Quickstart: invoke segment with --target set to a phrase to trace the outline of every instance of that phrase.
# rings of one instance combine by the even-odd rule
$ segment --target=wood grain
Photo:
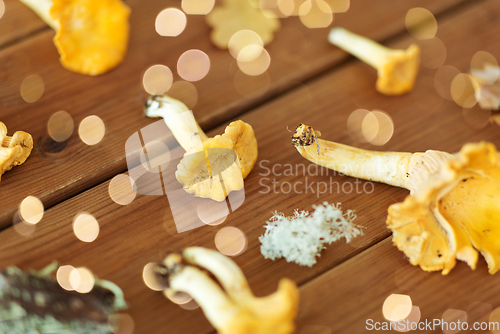
[[[185,31],[177,38],[160,37],[154,30],[154,21],[158,12],[167,6],[179,6],[178,1],[144,2],[130,0],[129,4],[132,8],[129,52],[123,64],[108,74],[97,77],[82,76],[63,69],[59,63],[57,52],[52,42],[53,31],[47,30],[0,52],[0,117],[10,131],[23,130],[32,134],[35,140],[35,147],[31,156],[24,165],[2,176],[0,199],[0,228],[10,225],[18,204],[28,195],[37,196],[47,208],[94,186],[125,170],[124,143],[130,135],[153,121],[142,115],[144,91],[141,86],[142,74],[152,64],[165,64],[175,72],[178,57],[188,49],[197,48],[207,53],[211,61],[211,70],[205,79],[195,83],[198,93],[198,102],[193,111],[203,129],[209,129],[319,74],[346,59],[347,55],[325,41],[329,29],[307,29],[296,16],[282,21],[282,28],[268,48],[273,62],[266,75],[255,77],[246,76],[237,71],[236,64],[227,51],[216,49],[209,41],[209,29],[201,16],[189,16],[189,23]],[[381,41],[404,31],[404,17],[407,10],[415,6],[425,6],[437,14],[463,1],[455,0],[398,1],[391,4],[364,0],[354,1],[348,13],[336,15],[336,23]],[[106,136],[100,144],[90,147],[81,142],[76,131],[64,145],[53,145],[48,136],[46,127],[50,116],[58,110],[65,110],[72,116],[76,127],[86,116],[97,115],[105,122]],[[23,101],[19,93],[21,83],[29,74],[38,74],[44,82],[46,92],[38,102],[29,104]],[[244,97],[236,90],[235,79],[238,87],[245,87]],[[21,65],[14,67],[7,65],[17,60]],[[267,84],[269,78],[269,89],[264,90]]]
[[[50,28],[32,11],[25,5],[18,0],[3,0],[5,7],[4,15],[0,17],[0,49],[1,49],[19,40],[30,36],[43,30],[49,30]],[[11,64],[11,66],[15,66],[18,64]]]
[[[23,237],[12,227],[0,233],[0,267],[15,264],[23,268],[41,268],[56,258],[60,263],[87,267],[100,277],[114,281],[124,290],[138,333],[162,333],[167,329],[173,333],[208,333],[213,330],[200,311],[185,311],[169,302],[159,293],[151,291],[142,283],[141,272],[146,263],[159,260],[169,251],[193,245],[214,248],[214,236],[223,226],[234,226],[242,230],[248,238],[248,249],[235,259],[247,276],[254,291],[259,296],[272,293],[281,277],[289,277],[299,284],[304,284],[299,322],[302,331],[306,326],[325,325],[358,329],[366,319],[380,310],[380,301],[394,290],[393,285],[380,283],[388,274],[388,268],[403,268],[403,284],[408,274],[419,272],[418,279],[407,278],[410,282],[403,292],[416,288],[427,275],[405,262],[402,255],[387,239],[389,232],[385,226],[386,209],[390,204],[403,200],[408,191],[379,184],[371,184],[332,173],[318,175],[313,167],[297,153],[290,143],[290,133],[286,130],[304,122],[321,131],[324,138],[371,149],[417,151],[437,149],[453,152],[469,141],[490,140],[498,146],[500,142],[497,126],[489,125],[478,129],[470,126],[463,118],[462,108],[451,102],[438,98],[425,78],[434,76],[435,70],[423,68],[414,91],[407,95],[395,98],[382,96],[374,91],[375,71],[358,61],[352,61],[240,117],[253,126],[259,143],[259,161],[245,182],[245,203],[220,226],[206,226],[178,234],[165,196],[139,196],[129,205],[121,206],[113,202],[108,195],[108,182],[104,182],[47,210],[31,236]],[[323,201],[342,202],[344,209],[355,209],[358,215],[356,222],[365,227],[365,235],[348,244],[339,242],[328,247],[312,268],[305,268],[283,261],[264,260],[260,254],[258,236],[262,234],[264,221],[276,210],[291,214],[295,208],[310,210],[312,205]],[[463,8],[439,21],[439,37],[447,48],[447,63],[466,72],[472,54],[480,49],[499,55],[500,45],[491,41],[500,31],[500,22],[489,18],[500,11],[500,3],[490,0],[487,5]],[[382,109],[392,117],[395,131],[391,141],[382,147],[356,143],[346,130],[346,120],[355,108]],[[96,216],[100,226],[99,238],[90,244],[80,242],[72,232],[72,220],[82,210]],[[458,287],[472,282],[467,267],[460,266],[451,274]],[[356,312],[349,315],[329,311],[340,299],[357,306]],[[367,302],[358,286],[368,288],[372,283],[370,276],[381,288],[369,290],[371,305],[364,310],[362,302]],[[320,182],[338,182],[340,189],[318,194],[317,187]],[[423,307],[435,302],[437,295],[425,301],[425,289],[413,303]],[[405,37],[392,42],[390,47],[405,47],[413,40]],[[303,165],[310,172],[287,172],[288,164],[293,168]],[[355,185],[371,186],[358,194],[348,186]],[[357,257],[352,257],[384,239],[383,243]],[[435,314],[445,304],[436,304],[435,312],[423,313],[424,318]],[[213,135],[224,131],[220,125],[208,134]],[[471,274],[485,276],[484,266]],[[296,192],[289,192],[288,184],[296,187]],[[68,155],[68,159],[85,159],[81,157]],[[486,294],[481,288],[478,298]],[[306,182],[315,186],[307,189]],[[474,298],[472,291],[467,298]],[[277,188],[273,192],[273,180]],[[327,283],[328,289],[321,289]]]
[[[373,332],[368,329],[377,322],[379,327],[387,320],[383,317],[382,308],[384,301],[392,294],[402,294],[410,296],[413,305],[419,307],[421,314],[420,322],[432,323],[436,319],[441,319],[447,310],[459,310],[467,312],[467,323],[472,333],[492,333],[488,330],[471,330],[475,322],[499,321],[498,317],[490,320],[491,312],[500,305],[500,298],[498,294],[499,275],[490,276],[487,272],[487,266],[482,259],[474,272],[466,264],[460,263],[449,275],[444,276],[439,273],[427,273],[409,264],[388,238],[365,252],[338,266],[301,287],[301,309],[298,319],[298,333],[307,333],[310,327],[323,327],[324,333],[358,333]],[[417,332],[432,333],[443,333],[441,326],[429,327]],[[457,321],[448,318],[447,322]]]

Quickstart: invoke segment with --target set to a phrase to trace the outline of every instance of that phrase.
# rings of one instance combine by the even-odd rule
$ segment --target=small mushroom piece
[[[293,321],[298,311],[299,291],[294,282],[286,278],[281,279],[276,292],[268,296],[258,298],[254,296],[242,271],[233,261],[216,251],[200,247],[189,247],[184,250],[181,255],[174,253],[167,256],[162,263],[157,265],[156,271],[158,281],[163,283],[169,292],[183,292],[189,294],[199,304],[207,318],[220,334],[288,334],[293,332],[295,328]],[[218,281],[213,280],[203,269],[209,271]]]
[[[389,184],[410,190],[410,194],[404,202],[391,205],[388,211],[387,225],[393,232],[393,241],[398,248],[403,251],[413,265],[419,265],[423,270],[430,271],[442,270],[442,274],[447,274],[455,265],[457,259],[465,262],[474,270],[478,257],[478,251],[486,258],[491,275],[500,269],[500,227],[497,223],[500,219],[500,154],[491,143],[466,144],[459,153],[453,154],[431,150],[421,153],[385,152],[370,151],[315,138],[319,146],[319,154],[313,144],[306,144],[308,136],[318,132],[301,123],[295,133],[292,140],[300,154],[313,163],[338,171],[346,175]]]
[[[72,71],[93,76],[105,73],[120,64],[125,56],[127,48],[129,32],[128,18],[130,14],[130,9],[122,0],[20,0],[33,10],[50,26],[56,31],[54,42],[59,52],[62,65]]]
[[[265,46],[272,41],[274,36],[274,32],[279,29],[280,25],[279,20],[275,17],[265,14],[265,10],[253,7],[248,0],[224,0],[221,6],[214,8],[206,17],[207,24],[213,28],[210,38],[214,45],[222,49],[227,49],[232,36],[239,31],[244,30],[249,30],[253,31],[260,36]]]
[[[175,174],[177,179],[187,192],[201,198],[210,198],[217,201],[223,201],[231,191],[237,191],[243,189],[243,179],[247,177],[256,162],[258,153],[257,143],[253,129],[250,125],[240,120],[230,123],[226,128],[224,134],[218,135],[213,138],[208,138],[199,126],[192,113],[183,103],[166,95],[161,96],[152,96],[146,103],[146,115],[150,117],[163,117],[167,125],[179,143],[187,151],[178,166]]]
[[[0,180],[2,174],[16,166],[24,163],[29,156],[33,147],[33,140],[31,135],[22,131],[16,131],[12,137],[7,136],[7,128],[4,123],[0,122]]]
[[[500,110],[500,67],[489,64],[486,64],[483,69],[477,69],[471,70],[472,77],[475,79],[472,83],[474,87],[475,97],[481,109],[490,110]]]
[[[411,44],[407,50],[395,49],[390,49],[362,36],[356,34],[340,27],[335,27],[330,32],[328,38],[330,42],[375,68],[378,74],[378,78],[376,84],[376,89],[381,93],[387,95],[401,95],[412,90],[418,73],[420,62],[420,48],[415,44]]]

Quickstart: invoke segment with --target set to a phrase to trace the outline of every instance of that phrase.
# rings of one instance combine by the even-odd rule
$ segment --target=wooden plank
[[[0,10],[0,48],[1,48],[22,38],[24,38],[42,30],[46,30],[50,29],[37,15],[21,2],[17,0],[3,0],[4,4],[4,11]]]
[[[97,77],[83,76],[66,71],[60,66],[57,53],[51,41],[54,32],[49,31],[0,52],[0,71],[5,79],[0,82],[1,118],[11,131],[23,130],[33,134],[36,147],[26,163],[3,176],[0,197],[0,227],[8,226],[19,203],[28,195],[37,196],[48,207],[104,181],[125,169],[124,143],[129,136],[153,121],[142,116],[142,98],[146,95],[141,86],[142,73],[151,65],[158,63],[165,64],[175,71],[177,59],[184,51],[195,47],[207,53],[211,60],[211,70],[206,78],[195,83],[199,97],[194,112],[202,127],[209,129],[293,86],[337,64],[348,56],[326,41],[327,29],[306,29],[297,18],[282,20],[282,28],[268,49],[273,61],[267,73],[271,79],[269,90],[251,99],[242,96],[235,90],[234,75],[242,80],[237,82],[253,94],[262,90],[262,77],[249,77],[235,73],[235,64],[228,52],[215,49],[208,39],[209,29],[201,16],[190,16],[186,30],[177,38],[160,37],[154,30],[154,18],[162,8],[179,5],[173,0],[169,2],[151,2],[129,1],[133,11],[131,18],[132,32],[128,54],[123,64],[108,74]],[[336,23],[381,40],[404,30],[404,16],[408,9],[415,6],[424,6],[437,13],[461,2],[460,0],[432,1],[396,1],[392,4],[365,0],[353,2],[349,12],[336,16]],[[88,115],[98,115],[106,124],[106,136],[101,144],[90,147],[82,143],[75,130],[62,151],[50,145],[47,153],[47,123],[51,114],[64,109],[73,117],[76,126]],[[25,103],[18,92],[21,82],[30,74],[38,74],[45,83],[45,92],[41,99],[32,104]],[[15,59],[24,59],[30,66],[11,67],[6,64]],[[302,42],[298,48],[297,37]]]
[[[315,175],[314,169],[305,175],[298,171],[284,176],[288,163],[294,168],[301,165],[310,166],[290,144],[290,135],[286,128],[305,122],[322,131],[324,138],[350,144],[356,144],[345,129],[347,118],[354,109],[361,107],[382,109],[391,115],[395,126],[394,136],[388,144],[379,149],[420,151],[432,148],[456,152],[464,142],[488,140],[500,145],[499,129],[491,125],[478,129],[470,128],[462,117],[462,108],[445,100],[438,108],[422,106],[418,101],[434,98],[424,77],[433,75],[436,70],[422,69],[415,91],[405,96],[394,98],[382,96],[374,91],[375,73],[364,64],[355,61],[331,73],[244,115],[241,119],[253,125],[259,144],[259,162],[246,180],[245,187],[246,199],[244,205],[232,213],[221,226],[206,226],[178,234],[165,196],[139,196],[128,206],[116,205],[108,195],[108,182],[103,183],[47,210],[44,217],[30,236],[20,237],[13,227],[0,233],[0,267],[15,264],[23,268],[40,268],[56,258],[60,263],[87,267],[100,277],[114,281],[123,289],[130,304],[130,312],[136,323],[136,332],[161,333],[167,328],[178,333],[207,333],[212,330],[200,311],[185,311],[165,300],[160,293],[151,292],[142,282],[141,271],[146,263],[160,260],[168,251],[194,245],[214,248],[214,236],[223,226],[235,226],[244,232],[248,239],[248,249],[235,259],[247,276],[254,291],[259,296],[272,293],[281,277],[290,277],[301,285],[390,235],[384,224],[388,205],[402,200],[408,191],[374,183],[372,193],[359,193],[346,187],[317,196],[316,188],[320,182],[337,182],[341,185],[354,185],[356,180],[338,175]],[[312,205],[322,201],[343,202],[343,209],[355,209],[358,215],[356,222],[366,228],[364,236],[347,245],[342,242],[329,246],[312,268],[303,268],[283,261],[264,260],[260,254],[258,236],[262,234],[264,221],[276,210],[291,214],[295,208],[310,210]],[[490,22],[486,19],[500,10],[499,2],[490,1],[487,11],[482,5],[461,11],[440,21],[439,36],[448,49],[447,63],[466,71],[473,51],[470,46],[498,54],[500,45],[490,38],[500,31],[499,21]],[[100,226],[99,238],[89,244],[78,241],[72,231],[72,220],[82,210],[96,216]],[[391,43],[391,47],[404,47],[412,41],[409,37]],[[307,313],[300,318],[300,325],[323,323],[310,321]],[[281,185],[296,185],[297,193],[288,193],[287,186],[281,191]],[[324,313],[342,325],[343,318],[327,313],[328,306]],[[307,311],[309,297],[303,295],[302,312]],[[389,251],[397,258],[402,258],[402,254],[391,246]],[[267,191],[275,178],[278,191]],[[267,175],[267,168],[275,167],[275,175]],[[223,132],[223,128],[218,126],[210,135]],[[375,265],[369,275],[379,275]],[[305,180],[315,188],[306,190]],[[363,143],[362,147],[374,149],[372,145]],[[478,31],[488,31],[485,37]],[[361,266],[359,270],[362,274],[366,268]]]
[[[445,313],[449,310],[459,310],[468,313],[466,322],[470,332],[479,333],[492,333],[488,330],[472,330],[475,322],[498,322],[498,317],[489,320],[491,312],[500,305],[500,297],[498,293],[499,275],[489,275],[484,259],[480,261],[474,272],[462,261],[446,276],[436,273],[427,273],[417,267],[411,266],[388,238],[379,244],[331,270],[301,287],[301,308],[298,319],[298,333],[307,333],[309,329],[315,327],[324,330],[320,333],[363,333],[373,331],[375,325],[380,329],[386,320],[383,315],[382,307],[386,298],[393,294],[401,294],[410,296],[413,305],[419,307],[421,313],[422,333],[443,333],[442,327],[436,323],[436,326],[425,325],[444,318],[449,323],[457,323],[457,319],[448,318]]]

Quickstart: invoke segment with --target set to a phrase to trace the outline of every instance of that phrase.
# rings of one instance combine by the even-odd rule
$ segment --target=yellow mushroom
[[[177,168],[176,177],[186,191],[198,197],[209,198],[218,201],[223,201],[231,191],[237,191],[243,189],[243,179],[247,177],[256,162],[258,153],[257,143],[253,129],[250,125],[240,120],[230,123],[226,128],[224,134],[209,138],[198,125],[191,111],[181,102],[166,95],[159,96],[150,96],[146,106],[146,115],[150,117],[162,117],[178,142],[186,151]]]
[[[130,14],[130,8],[120,0],[20,0],[33,10],[50,26],[56,31],[54,42],[60,54],[60,61],[65,68],[78,73],[90,75],[98,75],[106,72],[117,66],[123,59],[126,53],[129,31],[128,18]]]
[[[4,123],[0,122],[0,180],[2,174],[16,166],[22,164],[29,156],[33,147],[33,140],[31,135],[22,131],[16,131],[12,137],[7,136],[7,128]]]
[[[155,269],[157,280],[165,286],[168,293],[183,292],[189,294],[199,304],[207,318],[220,334],[288,334],[293,332],[295,328],[293,321],[298,311],[299,291],[294,282],[286,278],[281,279],[276,292],[268,296],[258,298],[254,296],[242,271],[233,261],[216,251],[198,247],[190,247],[183,250],[182,255],[174,253],[167,256]],[[217,281],[215,281],[199,267],[208,271],[216,277]]]
[[[500,179],[500,154],[496,150],[494,145],[489,143],[467,144],[456,154],[430,150],[423,153],[384,152],[370,151],[315,138],[319,147],[319,152],[309,139],[317,133],[310,127],[300,124],[292,139],[299,153],[310,161],[350,176],[389,184],[410,190],[410,195],[401,203],[394,204],[389,207],[387,225],[393,232],[393,241],[398,248],[403,251],[413,265],[419,265],[423,270],[430,271],[442,270],[442,274],[447,274],[455,265],[457,259],[465,262],[475,270],[479,251],[486,258],[491,275],[500,269]]]
[[[331,30],[328,37],[330,42],[375,68],[378,74],[378,78],[376,84],[376,89],[381,93],[387,95],[400,95],[408,92],[412,90],[418,73],[420,61],[420,48],[415,44],[410,45],[407,50],[395,49],[391,49],[381,45],[369,39],[356,34],[340,27],[336,27]]]

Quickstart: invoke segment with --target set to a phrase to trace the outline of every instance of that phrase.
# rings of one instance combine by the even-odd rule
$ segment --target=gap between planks
[[[251,111],[291,93],[299,89],[304,85],[309,84],[313,82],[329,75],[348,64],[358,60],[352,56],[348,57],[318,73],[312,72],[301,81],[283,89],[277,88],[274,93],[268,96],[265,94],[259,99],[252,100],[244,105],[238,112],[234,114],[232,119],[238,118]],[[104,174],[93,182],[87,182],[90,184],[60,201],[48,204],[45,208],[46,210],[66,201],[71,198],[79,195],[103,183],[107,182],[117,175],[126,172],[128,168],[124,168],[113,174],[108,175]],[[486,0],[479,0],[475,1],[464,1],[443,10],[439,13],[434,15],[438,20],[452,16],[459,12],[466,11],[468,8],[481,5]],[[0,51],[26,41],[39,35],[52,28],[46,26],[41,29],[34,31],[29,34],[0,46]],[[406,29],[404,29],[380,41],[381,44],[389,44],[406,37]],[[207,132],[222,125],[231,120],[225,120],[212,124],[203,130]],[[8,225],[3,228],[0,224],[0,233],[11,226]]]

